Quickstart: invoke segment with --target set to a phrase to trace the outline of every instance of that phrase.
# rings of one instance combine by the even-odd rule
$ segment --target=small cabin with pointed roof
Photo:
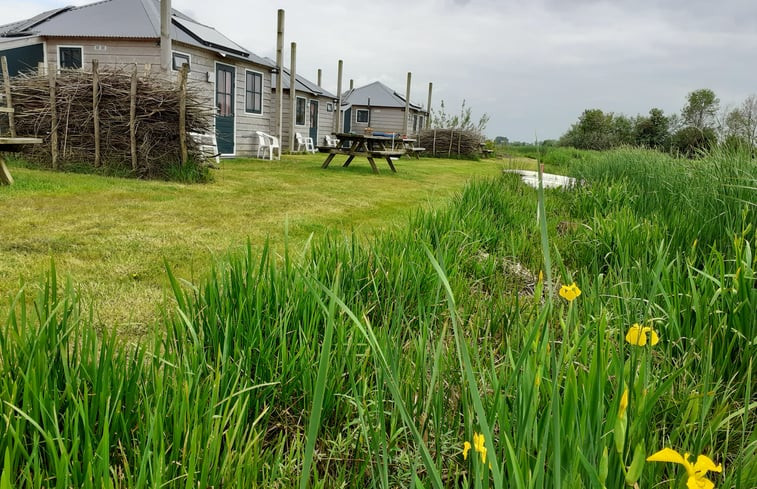
[[[296,82],[295,95],[296,99],[295,112],[295,131],[306,137],[311,137],[316,145],[324,144],[324,136],[329,135],[334,132],[334,124],[336,112],[337,97],[323,88],[299,75],[296,75]],[[291,72],[284,67],[283,86],[283,111],[282,120],[290,122],[291,106]],[[282,147],[286,148],[289,144],[289,124],[284,123],[282,130]],[[272,77],[272,85],[273,99],[278,86],[278,76],[274,73]],[[275,116],[270,119],[275,125]],[[272,126],[271,130],[272,134],[276,132]]]
[[[160,0],[104,0],[86,5],[54,9],[28,19],[0,26],[0,56],[7,56],[11,76],[23,71],[36,69],[40,63],[60,69],[81,69],[97,59],[100,65],[132,69],[135,64],[141,71],[160,72]],[[258,131],[270,131],[274,108],[271,93],[271,80],[275,65],[272,61],[254,54],[211,27],[200,23],[177,10],[172,8],[171,26],[172,68],[175,76],[183,64],[189,64],[189,80],[204,89],[207,94],[209,109],[215,109],[215,129],[219,152],[227,156],[255,154],[257,140],[248,136]]]
[[[404,97],[381,82],[377,81],[365,86],[348,90],[342,94],[343,132],[361,133],[369,126],[374,132],[395,133],[409,136],[417,134],[425,125],[429,113],[421,105],[410,102],[406,129],[404,125],[404,118],[406,107],[406,101]]]

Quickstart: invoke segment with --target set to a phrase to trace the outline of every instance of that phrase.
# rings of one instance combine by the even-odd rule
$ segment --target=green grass
[[[684,467],[643,461],[662,447],[711,456],[725,471],[708,475],[719,488],[747,489],[757,486],[757,426],[754,367],[757,350],[757,288],[753,194],[745,191],[740,205],[723,206],[718,233],[700,233],[710,216],[662,219],[662,206],[636,204],[634,188],[652,171],[672,202],[685,201],[687,188],[668,184],[680,176],[651,154],[612,152],[597,157],[595,169],[585,169],[586,188],[573,193],[529,189],[514,175],[477,179],[444,204],[412,211],[373,234],[321,232],[304,242],[282,238],[281,245],[248,246],[219,261],[196,281],[167,270],[173,301],[154,325],[155,337],[136,348],[123,348],[112,335],[98,333],[71,286],[60,287],[53,269],[32,303],[19,293],[0,334],[0,409],[6,429],[0,436],[4,468],[0,488],[11,487],[470,487],[558,488],[687,487]],[[640,347],[626,343],[625,335],[633,323],[651,326],[660,334],[660,344]],[[550,263],[545,275],[560,283],[577,282],[583,294],[568,303],[537,275]],[[643,158],[647,170],[639,176],[609,172],[624,158]],[[464,460],[461,447],[483,433],[487,459],[473,449]],[[755,163],[745,160],[730,163],[752,177]],[[715,185],[723,202],[732,188]],[[621,413],[620,399],[627,388],[629,404]],[[541,210],[539,223],[534,217],[537,200]]]
[[[312,233],[321,234],[333,229],[364,231],[390,228],[404,222],[412,209],[432,207],[444,202],[472,176],[495,176],[502,167],[501,162],[426,159],[399,161],[396,175],[383,165],[378,176],[371,173],[367,162],[358,158],[349,168],[343,168],[336,162],[326,170],[321,170],[322,156],[285,156],[282,161],[246,160],[223,161],[221,170],[213,171],[214,182],[200,186],[74,174],[62,174],[11,167],[16,185],[0,188],[0,254],[0,290],[6,295],[17,289],[20,279],[35,284],[47,268],[52,255],[62,276],[70,275],[86,300],[95,303],[99,320],[111,327],[117,324],[125,337],[138,337],[146,333],[163,299],[166,282],[163,266],[164,257],[179,276],[198,279],[215,259],[234,249],[240,250],[248,240],[259,250],[268,238],[275,249],[283,243],[285,232],[292,244],[303,243]]]

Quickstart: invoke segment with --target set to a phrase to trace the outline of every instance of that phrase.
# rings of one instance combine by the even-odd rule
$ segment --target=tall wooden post
[[[136,106],[137,84],[137,65],[135,64],[132,74],[130,92],[130,119],[129,123],[130,141],[130,148],[132,164],[132,169],[136,172],[138,165],[137,145],[136,134]]]
[[[186,125],[186,113],[187,91],[187,83],[188,65],[183,63],[179,73],[179,139],[181,155],[181,165],[183,166],[187,164],[188,160],[188,154],[186,136],[187,138]]]
[[[317,84],[319,87],[322,86],[322,69],[319,68],[317,71]]]
[[[427,129],[430,128],[431,122],[431,111],[432,93],[433,83],[429,82],[428,94],[427,111],[426,123],[425,126]]]
[[[94,134],[95,153],[94,156],[94,167],[99,167],[101,162],[100,131],[99,104],[100,94],[98,66],[99,64],[97,59],[92,59],[92,102]]]
[[[6,107],[9,109],[8,116],[10,136],[15,139],[16,135],[15,124],[13,109],[11,87],[11,86],[9,73],[6,56],[0,57],[0,61],[2,72],[6,103]]]
[[[56,94],[56,71],[55,66],[51,64],[48,70],[49,91],[50,101],[51,127],[50,137],[51,151],[51,163],[53,169],[57,169],[58,149],[58,124],[57,117]]]
[[[276,53],[277,81],[277,88],[276,95],[277,101],[276,105],[277,111],[277,129],[276,134],[279,140],[280,145],[283,144],[283,53],[285,12],[282,8],[278,10],[277,31],[277,49]]]
[[[161,0],[160,4],[161,8],[161,23],[160,54],[161,70],[164,74],[168,74],[171,68],[171,62],[172,58],[171,51],[171,0]]]
[[[289,138],[289,151],[290,153],[294,152],[295,131],[296,117],[296,42],[291,42],[291,56],[290,75],[289,79],[290,85],[290,115]]]
[[[404,134],[407,135],[408,133],[408,125],[409,117],[410,101],[411,79],[411,72],[407,72],[407,76],[406,101],[403,125],[404,129]]]
[[[342,101],[342,87],[343,65],[343,61],[338,59],[337,93],[337,98],[338,96],[336,111],[336,123],[334,132],[339,133],[343,131],[343,127],[341,121],[342,113],[341,109]]]

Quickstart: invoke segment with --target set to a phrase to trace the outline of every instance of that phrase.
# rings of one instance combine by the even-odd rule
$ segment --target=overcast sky
[[[724,106],[735,105],[757,91],[757,0],[742,0],[340,0],[326,1],[306,0],[172,0],[173,7],[218,30],[256,54],[275,58],[277,8],[286,10],[285,64],[289,66],[289,44],[297,42],[297,72],[315,82],[318,67],[323,69],[323,87],[335,93],[338,59],[344,60],[344,86],[353,78],[357,87],[378,79],[404,95],[408,70],[413,73],[411,99],[426,106],[429,82],[433,82],[433,110],[444,100],[448,112],[458,113],[463,98],[473,110],[475,120],[484,112],[491,117],[486,132],[489,137],[505,136],[512,140],[533,141],[560,137],[587,107],[629,115],[645,114],[654,106],[668,113],[681,111],[687,93],[698,88],[713,88]],[[92,3],[79,0],[0,0],[0,24],[26,18],[51,8]]]

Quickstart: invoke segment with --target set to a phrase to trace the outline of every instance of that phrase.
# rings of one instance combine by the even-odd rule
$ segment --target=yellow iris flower
[[[645,346],[648,340],[647,337],[649,333],[649,343],[653,346],[659,342],[659,337],[655,331],[651,327],[647,326],[642,327],[640,324],[634,323],[629,330],[625,338],[628,343],[637,346]]]
[[[474,438],[473,436],[475,450],[481,454],[482,463],[485,463],[486,459],[487,448],[485,446],[485,439],[483,434],[475,433],[474,431]]]
[[[581,295],[581,291],[578,287],[574,281],[570,286],[562,285],[559,291],[559,295],[570,302],[571,302]]]
[[[465,441],[463,445],[463,450],[462,452],[464,460],[467,460],[468,452],[471,448],[471,446],[470,442],[466,441]]]
[[[618,418],[622,418],[625,414],[629,401],[629,393],[627,387],[622,394],[619,406],[618,414]]]
[[[669,448],[665,448],[648,457],[646,461],[678,463],[684,466],[688,474],[687,489],[713,489],[715,484],[704,476],[710,471],[721,473],[723,468],[720,464],[716,465],[710,458],[704,455],[699,455],[693,465],[689,460],[690,454],[686,453],[682,456],[677,452]]]

